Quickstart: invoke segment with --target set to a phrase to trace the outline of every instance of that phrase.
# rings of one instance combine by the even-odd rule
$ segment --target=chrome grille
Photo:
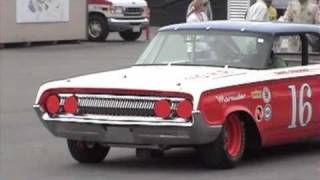
[[[124,14],[128,16],[141,16],[144,10],[142,9],[144,8],[136,7],[127,7],[129,8],[125,8]]]
[[[169,99],[172,103],[171,108],[173,112],[172,116],[175,117],[176,113],[175,111],[177,104],[185,99],[181,98],[159,97],[147,96],[137,96],[115,95],[103,95],[81,94],[75,94],[78,98],[79,102],[79,114],[103,115],[112,116],[130,116],[149,117],[153,117],[155,116],[153,108],[156,102],[162,99]],[[58,94],[61,98],[61,103],[63,104],[65,98],[72,94]]]

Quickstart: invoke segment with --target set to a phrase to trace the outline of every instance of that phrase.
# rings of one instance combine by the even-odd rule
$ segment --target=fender
[[[268,133],[269,128],[268,130],[263,123],[257,123],[262,121],[263,115],[259,115],[259,107],[263,107],[263,100],[262,93],[264,88],[267,87],[264,83],[253,83],[240,86],[223,88],[219,89],[215,89],[204,92],[200,97],[198,109],[203,115],[209,125],[222,125],[224,122],[227,116],[235,112],[243,112],[249,115],[251,119],[256,126],[260,135],[262,143],[264,141],[264,137],[266,137],[264,134]]]
[[[89,3],[88,8],[89,15],[93,13],[97,13],[102,15],[107,18],[108,17],[111,15],[106,11],[102,9],[109,7],[107,5],[91,4],[90,5]]]
[[[252,117],[253,120],[254,118],[254,116],[247,107],[240,105],[232,105],[234,106],[230,106],[224,109],[223,110],[223,114],[224,118],[222,122],[223,124],[227,116],[233,113],[240,112],[238,111],[244,112],[248,114]]]

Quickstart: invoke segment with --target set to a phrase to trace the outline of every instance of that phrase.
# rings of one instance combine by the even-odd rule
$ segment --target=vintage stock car
[[[206,166],[214,168],[228,168],[235,167],[241,159],[245,151],[250,148],[270,146],[305,140],[320,137],[320,63],[319,51],[320,41],[320,26],[310,25],[265,22],[218,21],[204,23],[171,25],[161,28],[134,66],[124,69],[88,75],[47,83],[41,86],[36,97],[34,108],[44,126],[55,136],[66,138],[70,152],[74,159],[82,163],[94,163],[103,161],[111,147],[123,147],[136,148],[137,155],[147,153],[153,156],[160,156],[164,150],[177,147],[194,147],[199,153],[201,159]]]

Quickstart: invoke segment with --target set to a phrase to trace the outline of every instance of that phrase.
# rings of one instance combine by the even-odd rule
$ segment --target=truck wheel
[[[210,168],[218,168],[222,169],[233,168],[238,164],[242,157],[245,147],[245,132],[243,123],[239,117],[235,114],[230,114],[227,118],[224,124],[223,129],[221,133],[218,137],[216,141],[207,145],[205,145],[199,149],[201,158],[205,165]]]
[[[105,40],[107,37],[109,32],[108,27],[107,19],[104,17],[100,15],[91,15],[89,16],[88,27],[88,39],[91,41],[105,41]]]
[[[68,147],[71,154],[74,159],[81,163],[98,163],[103,161],[108,153],[110,149],[110,147],[105,147],[97,143],[90,143],[82,141],[71,140],[67,140]]]
[[[131,31],[133,30],[128,30],[120,32],[119,33],[119,34],[123,40],[124,39],[126,41],[134,41],[136,40],[141,36],[142,32],[143,31],[135,32]]]

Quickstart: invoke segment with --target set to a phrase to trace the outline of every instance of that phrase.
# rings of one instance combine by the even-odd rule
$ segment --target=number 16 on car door
[[[273,83],[272,90],[272,97],[274,100],[272,106],[272,121],[277,121],[270,124],[270,130],[269,139],[271,144],[276,144],[282,142],[294,141],[294,139],[306,139],[314,137],[320,134],[320,115],[318,110],[320,109],[319,102],[320,104],[320,88],[319,90],[320,83],[319,78],[315,76],[310,77],[299,77],[286,80],[279,80]]]

